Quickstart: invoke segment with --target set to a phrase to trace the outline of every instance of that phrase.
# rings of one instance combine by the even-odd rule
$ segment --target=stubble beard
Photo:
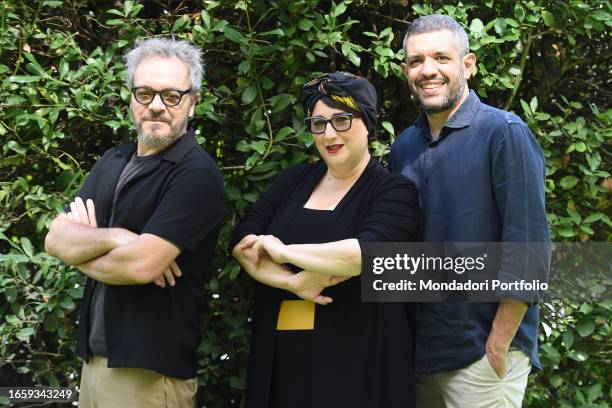
[[[449,87],[449,91],[447,96],[443,98],[443,100],[437,103],[426,104],[419,94],[416,88],[417,87],[416,83],[412,84],[410,88],[413,95],[417,99],[421,109],[427,113],[440,113],[452,109],[461,100],[468,82],[464,77],[462,69],[458,76],[458,79],[452,87]],[[450,82],[445,78],[446,85]]]
[[[159,150],[167,148],[169,146],[185,132],[189,118],[185,117],[183,121],[174,126],[172,126],[169,134],[159,135],[154,133],[150,133],[144,130],[143,126],[144,120],[136,125],[139,143],[148,148],[149,149]]]

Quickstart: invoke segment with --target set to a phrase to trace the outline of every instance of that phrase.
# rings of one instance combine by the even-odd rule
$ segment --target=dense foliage
[[[0,286],[0,385],[75,385],[80,364],[73,355],[78,300],[82,295],[83,275],[43,253],[43,239],[48,223],[72,195],[103,150],[133,138],[127,107],[129,98],[121,56],[139,36],[170,35],[186,38],[204,49],[207,66],[206,79],[194,121],[199,142],[217,161],[224,174],[227,201],[232,211],[222,232],[207,290],[209,300],[203,325],[204,340],[200,347],[199,402],[209,407],[240,406],[244,386],[252,292],[226,247],[231,229],[245,207],[255,200],[276,173],[292,163],[318,160],[310,135],[305,131],[298,99],[301,85],[318,73],[343,69],[370,78],[379,92],[381,125],[371,149],[384,161],[391,140],[418,115],[400,71],[402,33],[417,15],[439,12],[451,15],[466,26],[479,67],[470,84],[488,104],[515,111],[529,123],[547,158],[547,203],[553,241],[610,241],[610,124],[612,117],[609,69],[612,10],[607,0],[466,0],[460,3],[446,0],[413,3],[406,0],[286,0],[169,1],[0,0],[0,14]],[[530,378],[526,407],[607,407],[611,396],[609,370],[612,302],[599,299],[609,281],[588,288],[591,293],[588,301],[555,300],[542,305],[541,355],[546,370]]]

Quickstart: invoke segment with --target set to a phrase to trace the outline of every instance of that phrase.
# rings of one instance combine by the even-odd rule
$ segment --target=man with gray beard
[[[222,176],[213,160],[196,142],[193,130],[187,129],[200,93],[203,70],[201,51],[187,42],[163,38],[154,38],[139,42],[126,55],[127,85],[131,92],[130,113],[138,134],[137,142],[109,149],[94,166],[66,213],[61,214],[52,221],[45,242],[47,252],[76,267],[87,276],[81,307],[77,337],[77,354],[84,359],[81,375],[79,407],[110,406],[149,407],[167,406],[192,407],[197,389],[197,348],[201,339],[199,321],[204,304],[204,274],[210,265],[225,209]]]
[[[525,242],[526,253],[516,254],[503,245],[497,279],[513,282],[527,275],[547,276],[550,261],[549,232],[545,209],[545,165],[540,147],[525,123],[517,116],[482,103],[474,91],[469,90],[467,83],[476,65],[476,56],[469,52],[468,38],[462,27],[449,16],[431,15],[418,18],[409,27],[404,40],[405,63],[401,65],[411,92],[423,111],[414,124],[400,135],[391,147],[390,164],[392,171],[401,173],[417,185],[423,217],[422,240],[428,242]],[[423,303],[416,306],[416,333],[417,407],[422,408],[493,408],[520,407],[532,366],[541,370],[537,349],[539,292],[535,291],[499,293],[500,301],[495,303]]]

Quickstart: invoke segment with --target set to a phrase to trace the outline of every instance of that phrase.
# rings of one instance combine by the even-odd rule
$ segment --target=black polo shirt
[[[174,287],[161,288],[153,284],[137,285],[108,285],[104,300],[104,320],[109,367],[125,367],[150,369],[165,375],[184,379],[196,377],[197,365],[197,348],[201,340],[200,319],[204,304],[205,271],[209,268],[223,217],[226,213],[223,195],[223,180],[220,171],[210,156],[196,143],[193,131],[189,131],[151,161],[119,191],[113,208],[113,195],[120,173],[136,149],[136,143],[109,149],[95,165],[77,195],[85,200],[90,198],[95,202],[98,227],[122,227],[138,234],[150,233],[174,243],[183,249],[176,261],[183,273]],[[88,331],[91,299],[95,282],[88,277],[81,306],[77,340],[77,354],[84,359],[89,359]],[[108,224],[113,213],[112,225]]]

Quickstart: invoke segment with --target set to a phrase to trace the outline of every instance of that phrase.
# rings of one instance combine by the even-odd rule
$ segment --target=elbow
[[[61,240],[61,236],[58,231],[61,231],[61,226],[57,226],[59,222],[58,217],[52,221],[49,227],[48,233],[45,237],[44,244],[45,252],[49,255],[59,258],[66,262],[66,260],[61,256],[64,255],[60,244]]]
[[[57,233],[52,230],[50,230],[45,238],[44,244],[45,252],[49,255],[55,257],[59,259],[65,263],[72,266],[76,266],[79,262],[73,259],[70,251],[65,248],[62,248],[58,241]]]
[[[56,256],[56,250],[53,244],[53,240],[52,233],[53,232],[49,231],[46,236],[44,242],[44,247],[45,251],[48,255],[55,256]]]

